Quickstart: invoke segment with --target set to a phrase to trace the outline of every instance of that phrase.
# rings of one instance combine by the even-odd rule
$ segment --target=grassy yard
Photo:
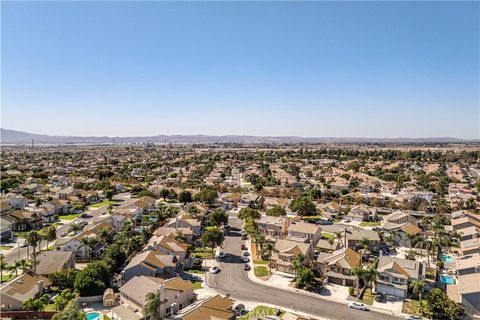
[[[13,232],[14,236],[17,238],[25,238],[26,234],[30,231],[15,231],[17,232]]]
[[[109,317],[106,315],[104,315],[103,318],[103,320],[111,320],[110,317]]]
[[[2,283],[10,280],[16,276],[13,274],[9,275],[9,274],[7,275],[2,275],[1,280],[0,282]]]
[[[111,205],[119,203],[117,202],[119,201],[111,200],[106,200],[102,201],[102,202],[90,205],[89,208],[98,208],[105,205],[110,205],[111,203]]]
[[[371,221],[367,222],[361,222],[360,225],[362,227],[374,227],[379,226],[382,224],[378,221]]]
[[[7,245],[0,245],[0,250],[9,250],[13,248],[13,246]]]
[[[255,317],[268,316],[272,316],[276,314],[277,309],[265,306],[260,305],[251,310],[250,311],[250,312],[241,317],[240,320],[256,319],[255,318]],[[281,316],[286,312],[282,311],[281,310],[280,315]]]
[[[420,312],[420,305],[419,301],[415,300],[405,300],[403,304],[402,311],[402,313],[411,314],[419,314]]]
[[[253,260],[254,265],[255,264],[264,265],[268,265],[269,263],[269,261],[265,260]]]
[[[193,289],[196,290],[202,289],[202,287],[201,282],[197,281],[199,282],[192,282],[193,286]]]
[[[209,248],[203,247],[201,248],[195,248],[192,253],[193,258],[194,257],[197,257],[205,259],[213,259],[213,255],[211,249]]]
[[[263,277],[269,275],[269,272],[267,267],[259,266],[254,268],[254,272],[255,276],[259,277]]]
[[[361,301],[366,304],[371,305],[372,305],[374,301],[375,295],[373,294],[372,293],[370,288],[369,288],[364,291],[363,299]]]
[[[329,239],[335,239],[336,236],[333,234],[326,232],[322,232],[321,236],[323,236],[321,237],[328,240]]]
[[[60,215],[59,218],[61,220],[72,220],[77,218],[81,215],[79,214],[72,214],[68,215]]]
[[[54,307],[54,304],[47,304],[43,309],[43,311],[56,311]]]
[[[203,274],[206,272],[202,270],[190,269],[188,269],[183,271],[193,274]]]

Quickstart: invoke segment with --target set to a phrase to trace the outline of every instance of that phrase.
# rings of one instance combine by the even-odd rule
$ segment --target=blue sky
[[[222,134],[360,137],[447,137],[480,138],[479,91],[479,2],[139,2],[54,2],[2,2],[1,80],[2,86],[1,127],[45,134],[91,135]]]

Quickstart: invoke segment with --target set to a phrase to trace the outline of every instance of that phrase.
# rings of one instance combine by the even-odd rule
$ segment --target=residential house
[[[381,255],[378,261],[376,291],[388,295],[390,295],[402,298],[406,298],[408,293],[409,284],[414,280],[423,281],[425,280],[425,266],[422,262],[397,258],[394,257]]]
[[[176,256],[171,254],[167,255],[154,250],[146,250],[135,255],[126,267],[122,270],[122,277],[124,282],[127,282],[134,277],[144,275],[154,277],[171,278],[177,276],[177,271],[182,271],[177,269],[179,266],[178,260]]]
[[[63,251],[57,251],[54,250],[50,251],[43,251],[36,254],[36,273],[42,276],[49,277],[52,273],[66,269],[71,269],[75,267],[75,257],[73,252]]]
[[[9,215],[13,220],[12,229],[14,231],[23,231],[31,229],[40,229],[43,225],[43,221],[41,217],[38,212],[27,210],[15,210],[17,211],[10,212]]]
[[[387,231],[400,229],[404,224],[409,223],[413,224],[414,225],[418,225],[418,220],[414,217],[408,212],[399,210],[397,210],[392,213],[388,215],[383,217],[382,228]]]
[[[216,295],[206,299],[199,304],[191,308],[186,309],[179,314],[179,318],[183,320],[231,320],[236,319],[235,313],[233,312],[233,308],[234,302],[230,298],[218,295]]]
[[[479,253],[480,253],[480,238],[474,238],[472,239],[460,241],[460,246],[459,250],[463,256],[468,255]]]
[[[189,264],[188,243],[177,240],[172,236],[165,236],[152,236],[147,244],[143,250],[156,250],[163,254],[170,255],[175,255],[179,261],[183,263],[188,266]]]
[[[458,303],[463,305],[465,309],[465,313],[473,318],[480,318],[480,273],[467,273],[469,274],[459,275],[455,284],[447,285],[447,294],[449,298]]]
[[[349,248],[345,248],[336,250],[331,253],[321,252],[316,261],[316,267],[318,271],[326,277],[326,282],[347,286],[356,286],[357,279],[356,276],[352,275],[350,271],[352,268],[361,266],[361,255],[357,252]]]
[[[2,311],[15,310],[22,310],[22,306],[23,302],[31,298],[38,298],[43,294],[46,286],[50,285],[48,278],[39,275],[35,275],[33,272],[29,272],[22,275],[0,288],[0,308]]]
[[[143,311],[146,304],[146,296],[150,293],[158,291],[160,294],[160,298],[163,303],[159,306],[159,316],[162,319],[168,316],[172,316],[193,302],[194,298],[193,286],[191,282],[177,277],[165,280],[160,278],[141,276],[135,276],[126,283],[119,289],[120,293],[120,305],[112,309],[112,320],[133,320],[148,319],[148,317]]]
[[[155,235],[160,236],[171,236],[175,237],[179,236],[185,239],[188,243],[192,243],[193,241],[194,233],[192,229],[190,228],[181,228],[163,227],[159,227],[154,233]]]
[[[370,240],[370,252],[374,252],[378,251],[380,243],[380,238],[377,232],[372,230],[358,229],[345,229],[343,233],[343,240],[347,245],[345,246],[356,250],[362,247],[361,242],[365,239]]]
[[[12,232],[12,228],[13,222],[11,221],[12,219],[7,216],[5,217],[1,217],[0,220],[0,240],[5,241],[7,241],[11,239],[13,235]]]
[[[288,228],[288,233],[287,238],[288,240],[311,243],[315,247],[321,237],[321,228],[313,224],[305,222],[298,222],[296,223],[292,223]]]
[[[175,228],[187,228],[192,230],[194,235],[196,236],[200,236],[201,234],[201,222],[198,220],[193,218],[189,215],[185,213],[181,214],[180,214],[176,217],[169,219],[164,225],[164,227]]]
[[[476,254],[468,255],[455,259],[455,268],[458,276],[466,275],[474,273],[480,273],[480,254]]]
[[[250,194],[246,194],[242,195],[242,196],[238,202],[237,206],[240,208],[246,208],[248,207],[252,208],[256,208],[262,205],[264,201],[264,197],[256,194],[254,194],[248,193]]]
[[[287,229],[290,224],[290,220],[287,216],[282,216],[278,217],[272,216],[263,215],[255,222],[257,226],[259,231],[264,235],[271,236],[269,237],[275,238],[284,237],[287,233]]]
[[[292,261],[300,255],[303,255],[306,259],[306,261],[312,259],[314,252],[314,246],[310,243],[305,243],[289,240],[284,239],[280,239],[276,241],[275,246],[276,251],[272,256],[272,261],[274,262],[276,270],[280,272],[288,273],[292,274],[295,272],[293,268]]]
[[[376,210],[375,208],[371,208],[363,204],[359,205],[357,205],[351,208],[351,209],[347,215],[347,217],[353,220],[354,221],[372,221],[376,219],[376,214],[377,216]]]

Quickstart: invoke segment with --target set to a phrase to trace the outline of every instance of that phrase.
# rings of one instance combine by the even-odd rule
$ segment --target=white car
[[[355,309],[358,310],[366,311],[367,309],[366,305],[362,303],[356,302],[352,302],[349,304],[349,308]]]
[[[415,315],[411,315],[409,316],[408,316],[404,319],[409,320],[422,320],[422,317]]]
[[[216,274],[220,272],[220,270],[217,266],[213,266],[215,267],[212,267],[211,272],[212,274]]]
[[[218,256],[218,258],[223,259],[225,256],[224,252],[220,252]]]
[[[244,257],[246,257],[250,255],[248,251],[244,251],[243,254]]]

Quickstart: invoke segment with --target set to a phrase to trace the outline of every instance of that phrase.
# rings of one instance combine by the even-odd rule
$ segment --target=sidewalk
[[[308,292],[304,290],[290,287],[289,284],[291,280],[292,275],[288,274],[284,274],[279,272],[274,273],[275,277],[273,281],[264,281],[256,277],[254,273],[253,264],[253,258],[249,263],[251,267],[251,270],[247,272],[249,279],[257,283],[275,288],[279,288],[308,296],[315,297],[321,299],[335,302],[347,305],[351,302],[344,299],[338,299],[335,294],[328,297],[320,294]],[[388,309],[380,308],[377,306],[371,305],[373,306],[367,306],[368,308],[385,314],[392,315],[400,317],[404,317],[409,315],[397,310],[393,311]],[[246,241],[247,249],[252,247],[250,238]],[[278,279],[283,276],[286,279]],[[346,290],[349,289],[345,286]]]

